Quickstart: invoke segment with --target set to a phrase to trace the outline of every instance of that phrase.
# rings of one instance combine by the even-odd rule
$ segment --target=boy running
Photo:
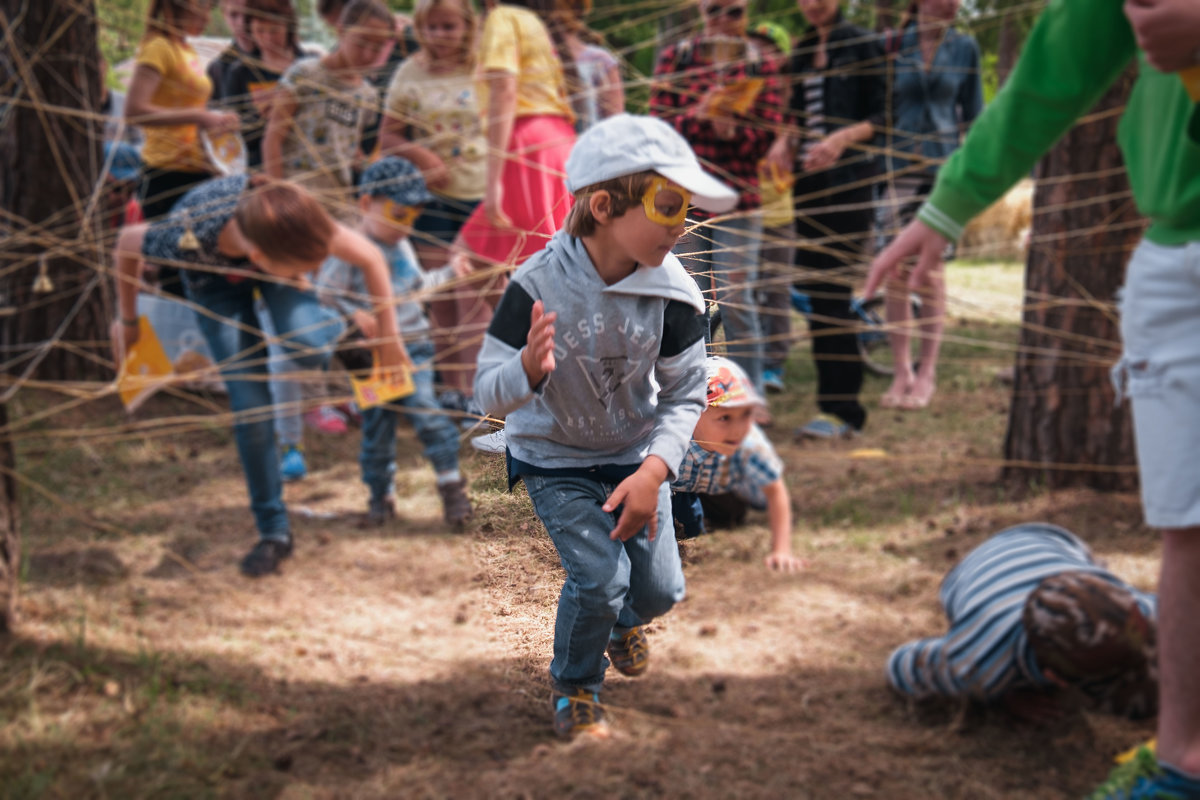
[[[624,675],[642,675],[649,664],[644,624],[667,611],[684,596],[684,580],[671,520],[669,489],[705,403],[704,304],[695,283],[670,251],[683,232],[689,202],[716,213],[731,209],[738,196],[703,170],[687,143],[666,123],[652,118],[622,114],[600,122],[581,137],[566,162],[567,186],[576,199],[563,230],[516,271],[498,306],[479,357],[474,396],[486,412],[506,419],[509,484],[523,480],[567,573],[558,608],[551,673],[554,728],[562,736],[585,732],[604,737],[608,731],[599,695],[609,661]]]

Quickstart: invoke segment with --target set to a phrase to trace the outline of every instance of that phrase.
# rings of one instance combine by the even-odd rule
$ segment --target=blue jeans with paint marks
[[[528,493],[559,554],[566,576],[559,600],[555,631],[554,654],[550,669],[552,681],[560,691],[580,687],[599,692],[609,663],[605,653],[612,632],[639,626],[669,611],[685,595],[685,582],[673,528],[669,485],[659,487],[657,537],[649,541],[646,528],[625,542],[610,540],[609,533],[616,525],[620,512],[604,512],[601,507],[617,485],[588,478],[524,475]]]

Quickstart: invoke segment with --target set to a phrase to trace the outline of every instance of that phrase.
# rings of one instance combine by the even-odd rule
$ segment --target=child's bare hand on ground
[[[764,559],[766,567],[772,571],[786,573],[797,573],[807,568],[809,564],[807,560],[797,557],[789,552],[773,552]]]
[[[610,539],[625,541],[639,533],[644,527],[648,528],[648,539],[653,541],[657,534],[657,515],[659,490],[668,473],[665,463],[656,456],[650,456],[636,472],[618,484],[603,506],[603,510],[610,513],[623,506],[617,525],[610,533]]]
[[[543,301],[536,300],[531,310],[531,324],[525,348],[521,351],[521,360],[531,388],[536,387],[556,366],[554,351],[555,322],[557,318],[557,312],[545,312]]]

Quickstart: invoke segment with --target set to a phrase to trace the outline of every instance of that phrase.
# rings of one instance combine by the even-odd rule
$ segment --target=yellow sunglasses
[[[420,215],[422,210],[419,206],[411,206],[399,204],[391,200],[387,200],[384,205],[384,216],[390,222],[400,226],[411,227]]]
[[[647,188],[642,198],[642,204],[648,219],[653,222],[668,227],[674,227],[684,221],[691,201],[691,193],[685,189],[674,184],[664,177],[656,176]]]

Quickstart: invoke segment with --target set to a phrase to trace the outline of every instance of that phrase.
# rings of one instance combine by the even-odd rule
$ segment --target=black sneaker
[[[240,564],[241,573],[249,577],[255,578],[278,572],[280,562],[291,556],[293,549],[291,536],[286,541],[270,540],[260,540],[254,547],[243,559]]]
[[[606,721],[604,708],[599,701],[598,694],[577,687],[568,693],[552,691],[551,700],[554,711],[554,730],[561,737],[572,737],[579,734],[586,734],[600,738],[607,738],[610,732]]]
[[[390,496],[376,498],[369,499],[368,511],[364,519],[365,525],[376,527],[383,526],[396,517],[394,499]]]

